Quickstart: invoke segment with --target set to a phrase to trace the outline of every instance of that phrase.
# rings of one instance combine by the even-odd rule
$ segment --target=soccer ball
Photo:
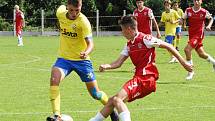
[[[73,121],[73,118],[70,116],[66,114],[61,114],[61,119],[64,121]]]

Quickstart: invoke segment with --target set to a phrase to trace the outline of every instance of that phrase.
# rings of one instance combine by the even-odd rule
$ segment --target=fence
[[[91,23],[94,35],[98,36],[109,35],[117,35],[121,34],[120,30],[121,30],[119,25],[118,24],[118,20],[119,20],[121,16],[101,16],[100,17],[99,12],[97,9],[96,15],[92,17],[88,17],[88,18]],[[59,35],[57,23],[57,18],[47,18],[44,11],[42,9],[41,14],[41,18],[38,18],[37,21],[41,24],[38,26],[32,26],[27,20],[26,22],[26,26],[24,29],[24,35]],[[12,19],[5,19],[6,22],[9,23],[9,27],[6,29],[8,30],[0,31],[0,35],[14,35],[15,37],[15,25],[13,21],[14,21],[15,15],[15,10],[14,13],[14,18]],[[122,17],[124,15],[126,15],[126,11],[124,9]],[[160,16],[155,16],[157,20],[160,20]],[[215,35],[214,31],[209,33]],[[24,17],[27,18],[27,16]],[[1,25],[0,27],[1,29]],[[162,28],[161,29],[162,31]]]

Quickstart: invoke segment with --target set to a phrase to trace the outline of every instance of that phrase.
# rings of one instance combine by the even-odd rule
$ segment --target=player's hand
[[[103,72],[109,67],[111,66],[108,64],[102,64],[101,66],[100,64],[99,71],[101,72]]]
[[[80,55],[81,60],[82,59],[86,59],[88,55],[86,52],[81,52]]]
[[[159,33],[157,33],[157,38],[160,39],[161,38],[161,34]]]
[[[188,30],[187,29],[187,27],[185,26],[183,26],[184,31]]]
[[[211,29],[210,25],[209,27],[208,25],[206,28],[207,31],[210,31]]]

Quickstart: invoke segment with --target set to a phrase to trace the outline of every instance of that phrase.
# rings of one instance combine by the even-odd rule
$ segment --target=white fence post
[[[98,38],[99,34],[99,10],[97,10],[96,13],[96,35]]]
[[[16,12],[14,8],[13,13],[13,36],[16,36],[16,21],[15,23]]]
[[[41,10],[41,35],[45,34],[44,33],[44,10]]]
[[[123,16],[126,16],[126,10],[123,10]]]

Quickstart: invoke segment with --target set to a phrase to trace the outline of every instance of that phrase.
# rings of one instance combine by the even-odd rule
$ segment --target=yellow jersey
[[[182,18],[184,13],[182,9],[178,8],[176,11],[180,17],[181,18]],[[177,25],[178,26],[180,26],[178,22]]]
[[[172,25],[171,21],[175,21],[179,19],[180,18],[181,18],[175,10],[171,9],[170,8],[170,12],[167,13],[166,11],[162,13],[161,19],[162,20],[160,21],[165,23],[165,36],[169,35],[174,36],[175,36],[176,30],[176,28],[178,24],[177,23],[173,24]]]
[[[56,15],[58,19],[60,26],[60,44],[58,52],[59,57],[62,58],[70,60],[83,60],[83,59],[80,58],[80,53],[84,51],[87,47],[87,44],[85,38],[92,38],[92,32],[91,25],[89,21],[85,15],[81,13],[78,16],[75,20],[71,20],[66,17],[68,10],[67,10],[65,5],[61,5],[57,10]],[[89,56],[84,60],[89,60],[90,59]]]

